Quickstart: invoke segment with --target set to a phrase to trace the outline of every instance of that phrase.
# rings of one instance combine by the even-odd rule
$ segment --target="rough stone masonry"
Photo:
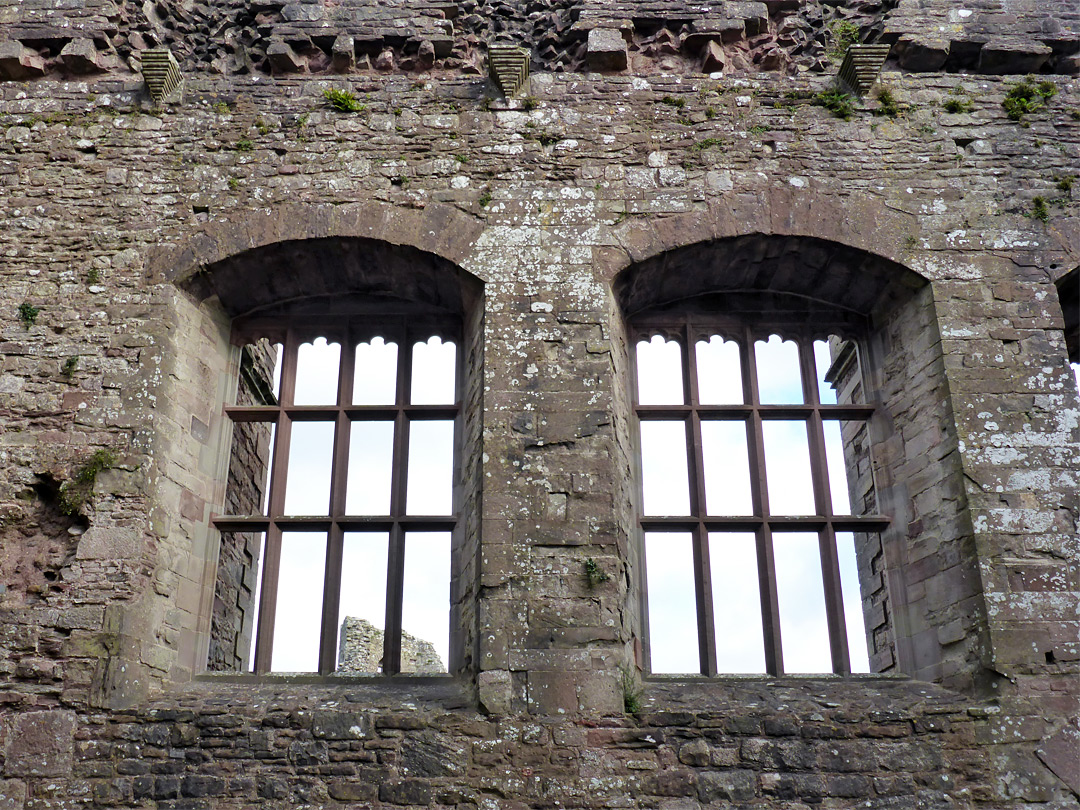
[[[1080,804],[1080,571],[1080,403],[1075,379],[1080,213],[1080,10],[1066,0],[718,0],[705,6],[670,0],[447,0],[443,2],[168,0],[0,0],[0,809],[399,807],[498,810],[569,808],[1066,808]],[[638,313],[715,308],[749,291],[861,318],[871,417],[862,456],[847,448],[861,493],[872,491],[888,525],[860,547],[859,576],[874,674],[668,677],[649,673],[631,335]],[[245,359],[230,330],[253,313],[279,313],[341,299],[403,300],[460,316],[462,361],[449,675],[253,675],[238,671],[253,634],[259,542],[215,528],[214,517],[260,501],[270,436],[232,423],[223,406],[251,403],[267,358]],[[858,97],[835,85],[843,56],[858,42],[893,46],[873,90]],[[486,77],[490,44],[523,47],[532,76],[507,99]],[[152,100],[141,71],[148,48],[169,48],[184,79],[176,94]]]

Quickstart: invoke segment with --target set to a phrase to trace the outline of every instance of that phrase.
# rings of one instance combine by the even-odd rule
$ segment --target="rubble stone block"
[[[108,66],[105,55],[100,53],[92,40],[84,38],[74,38],[60,52],[60,59],[66,70],[72,73],[81,74],[90,74],[106,70]]]
[[[381,72],[387,72],[393,70],[395,65],[395,58],[394,51],[389,48],[384,48],[375,59],[373,65],[375,69]]]
[[[718,41],[731,42],[742,39],[746,36],[747,32],[745,21],[738,18],[708,18],[692,21],[691,30],[683,40],[683,46],[688,52],[693,53],[708,43]]]
[[[272,42],[267,50],[267,56],[275,72],[284,73],[297,73],[305,71],[307,67],[307,59],[297,54],[289,44],[280,40]]]
[[[587,48],[589,70],[601,72],[608,72],[625,70],[628,64],[628,54],[626,42],[622,35],[618,30],[606,28],[595,28],[589,32]]]
[[[753,772],[748,770],[729,770],[731,771],[704,772],[699,775],[698,784],[698,799],[705,803],[713,803],[719,800],[732,801],[748,801],[755,798],[755,777]]]
[[[1003,40],[992,40],[984,44],[980,52],[978,67],[979,73],[996,74],[1025,74],[1038,72],[1051,56],[1052,48],[1040,42],[1007,39]]]
[[[767,30],[769,19],[769,8],[762,2],[741,0],[734,2],[725,2],[724,7],[724,13],[728,16],[744,20],[746,30],[748,35],[753,36],[763,33]]]
[[[21,42],[11,40],[0,43],[0,79],[21,80],[36,78],[45,74],[45,60],[36,52],[24,46]]]
[[[26,713],[15,718],[6,753],[5,770],[10,776],[60,776],[69,773],[72,766],[73,748],[73,737],[76,721],[74,712],[59,710],[49,710]]]
[[[918,35],[903,37],[897,42],[896,51],[899,55],[899,64],[905,70],[916,72],[934,72],[939,70],[944,66],[949,54],[949,41],[943,38]]]
[[[722,73],[727,65],[727,58],[721,44],[714,39],[710,39],[706,44],[702,52],[702,73]]]
[[[435,45],[429,40],[425,40],[421,42],[417,56],[417,67],[421,70],[428,70],[434,65],[436,54]]]
[[[355,55],[355,41],[353,37],[346,34],[339,34],[335,40],[332,47],[332,61],[333,69],[337,72],[342,73],[350,71],[354,67],[356,62]]]
[[[26,783],[18,780],[0,780],[0,810],[23,810],[27,796],[27,788]]]
[[[77,559],[85,560],[100,559],[137,559],[144,550],[140,532],[133,528],[125,528],[100,525],[90,527],[80,538],[76,554]]]
[[[283,19],[289,22],[314,22],[321,21],[324,17],[324,9],[322,3],[293,3],[284,6],[281,12]]]

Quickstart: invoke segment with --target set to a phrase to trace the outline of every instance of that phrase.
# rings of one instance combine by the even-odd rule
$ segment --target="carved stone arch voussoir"
[[[197,274],[216,263],[243,252],[279,243],[336,238],[367,239],[415,249],[438,257],[459,267],[474,269],[469,261],[476,241],[484,227],[483,222],[452,207],[435,203],[420,209],[404,208],[373,201],[341,205],[288,204],[248,211],[206,224],[199,232],[178,243],[161,246],[151,253],[148,266],[151,276],[183,287]]]
[[[882,198],[864,194],[817,194],[800,189],[779,187],[762,191],[727,195],[710,202],[707,207],[683,214],[648,218],[632,217],[613,229],[616,245],[599,248],[593,252],[597,277],[610,281],[628,267],[654,258],[666,252],[694,244],[754,234],[812,238],[842,245],[910,267],[911,241],[919,235],[918,216],[887,206]]]

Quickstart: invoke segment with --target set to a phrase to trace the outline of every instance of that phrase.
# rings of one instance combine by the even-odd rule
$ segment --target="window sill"
[[[390,676],[373,673],[369,674],[356,673],[323,675],[316,673],[272,673],[264,674],[221,672],[203,672],[193,678],[194,682],[217,683],[340,686],[370,685],[383,687],[404,686],[411,687],[430,684],[434,686],[457,684],[459,679],[449,674],[410,674],[406,673]]]
[[[713,676],[694,674],[647,674],[642,676],[642,681],[647,684],[681,684],[738,683],[749,684],[768,683],[780,685],[795,683],[811,683],[819,681],[830,683],[860,681],[876,682],[886,680],[909,681],[911,676],[901,673],[853,673],[845,675],[830,673],[797,673],[773,676],[766,673],[756,674],[721,674]]]
[[[173,693],[197,696],[202,699],[238,700],[254,704],[267,701],[296,700],[325,707],[348,704],[381,711],[390,711],[406,707],[425,706],[442,710],[474,709],[476,705],[472,682],[467,676],[449,675],[321,675],[314,673],[266,674],[202,672],[185,684],[177,686]]]

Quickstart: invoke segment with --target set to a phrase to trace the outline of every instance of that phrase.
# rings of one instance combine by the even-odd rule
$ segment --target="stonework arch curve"
[[[483,280],[465,269],[483,224],[451,207],[434,204],[424,209],[407,209],[374,202],[339,206],[295,204],[247,212],[210,224],[177,245],[163,246],[149,256],[148,274],[168,299],[173,328],[168,329],[156,424],[165,425],[156,435],[155,454],[162,460],[153,499],[160,513],[171,517],[160,526],[162,551],[155,575],[178,580],[184,589],[183,638],[174,644],[162,643],[159,653],[168,682],[182,682],[207,669],[220,570],[221,537],[209,517],[225,513],[234,430],[222,407],[234,402],[248,334],[235,331],[243,324],[253,331],[270,322],[288,324],[291,318],[361,320],[364,316],[461,320],[462,408],[473,414],[481,408]],[[459,669],[471,666],[474,588],[464,575],[455,583],[454,603]],[[152,595],[131,620],[147,638],[173,607],[167,598]],[[462,559],[469,559],[480,534],[472,500],[461,511]],[[132,677],[118,678],[110,699],[130,701],[151,677],[131,666]],[[470,452],[454,483],[462,492],[477,493],[480,452]],[[479,419],[463,430],[463,447],[479,448]],[[185,438],[178,446],[167,438],[176,434]]]
[[[346,205],[288,204],[248,211],[208,223],[202,230],[175,244],[163,245],[151,254],[148,268],[152,277],[171,282],[181,287],[199,288],[195,278],[213,265],[249,251],[277,244],[313,240],[362,239],[415,250],[461,267],[467,264],[476,241],[484,227],[482,222],[450,206],[433,203],[421,209],[407,208],[374,201]]]
[[[632,217],[614,230],[614,245],[596,249],[594,255],[597,276],[609,282],[630,266],[651,260],[671,251],[691,245],[753,234],[813,238],[867,253],[896,264],[910,267],[911,246],[920,233],[917,214],[887,206],[881,198],[866,194],[820,194],[794,188],[778,187],[758,192],[725,195],[712,201],[704,208],[676,215],[650,218]]]
[[[875,410],[867,423],[868,446],[875,448],[868,464],[852,455],[854,466],[873,471],[858,483],[859,494],[872,491],[875,509],[889,521],[859,552],[860,570],[882,565],[862,581],[872,671],[902,673],[964,689],[980,687],[986,679],[987,611],[970,525],[963,520],[964,497],[927,499],[922,492],[963,492],[956,418],[950,403],[933,281],[897,259],[888,242],[876,247],[873,237],[861,232],[826,218],[817,223],[793,215],[781,229],[760,221],[739,223],[687,214],[680,225],[664,220],[642,223],[656,240],[640,247],[632,260],[626,251],[603,269],[626,331],[622,345],[666,318],[685,317],[706,326],[719,316],[752,318],[800,317],[808,330],[849,327],[858,335],[861,381]],[[965,627],[957,642],[945,644],[921,631],[950,623]],[[940,587],[920,589],[919,554],[932,560]],[[934,434],[933,453],[925,453],[909,436]],[[630,562],[641,573],[633,544]],[[910,551],[934,545],[933,554]],[[621,363],[629,368],[633,360],[628,356]],[[948,537],[937,529],[948,525]]]
[[[807,236],[752,233],[702,241],[663,252],[625,268],[613,281],[613,290],[623,312],[630,316],[649,308],[667,307],[714,294],[745,294],[797,296],[811,306],[866,316],[887,312],[927,283],[924,278],[897,262],[845,244]]]

